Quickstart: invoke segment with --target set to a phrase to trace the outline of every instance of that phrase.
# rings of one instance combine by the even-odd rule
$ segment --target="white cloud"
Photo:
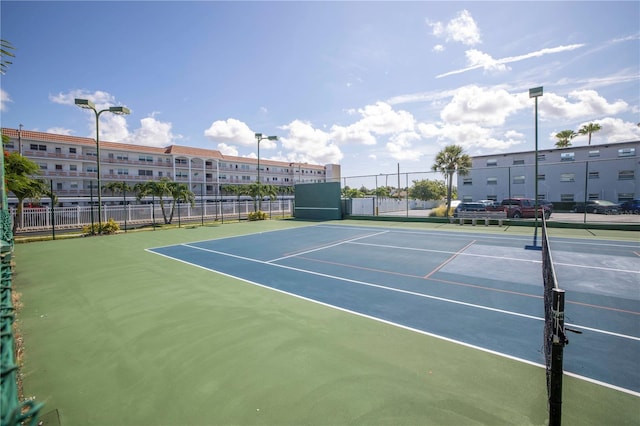
[[[386,145],[386,149],[389,155],[396,160],[405,161],[420,161],[422,154],[420,150],[413,148],[413,143],[421,140],[420,135],[415,132],[406,132],[391,136]]]
[[[445,51],[445,47],[443,45],[439,44],[437,45],[436,45],[431,49],[435,52],[443,52]]]
[[[226,143],[220,143],[217,145],[217,149],[224,155],[237,156],[239,156],[239,152],[237,148],[237,147],[225,144]]]
[[[53,127],[55,128],[50,128],[45,131],[45,133],[49,133],[61,135],[70,136],[73,134],[73,130],[59,127]]]
[[[288,131],[288,135],[281,138],[281,142],[284,149],[288,151],[287,158],[290,161],[315,163],[320,164],[339,163],[343,156],[343,154],[337,145],[332,142],[329,134],[319,129],[315,129],[310,123],[299,120],[294,121],[280,128],[284,130]]]
[[[474,123],[479,125],[492,126],[501,126],[505,124],[506,118],[510,115],[527,106],[526,99],[523,94],[517,95],[511,94],[505,90],[501,89],[485,89],[474,85],[462,87],[456,91],[451,100],[441,111],[440,115],[443,121],[450,123]]]
[[[0,90],[0,112],[8,111],[7,110],[7,103],[12,102],[11,98],[7,92],[1,89]]]
[[[541,120],[547,119],[549,120],[566,119],[570,120],[584,118],[588,119],[606,115],[611,115],[620,113],[627,110],[630,106],[625,102],[620,100],[610,103],[595,91],[591,90],[571,91],[566,98],[552,93],[546,93],[539,100],[539,114]],[[570,100],[576,100],[572,103]]]
[[[635,122],[626,122],[618,118],[608,117],[603,119],[585,122],[580,123],[575,129],[579,129],[583,126],[590,123],[600,124],[601,130],[595,133],[592,133],[591,144],[622,142],[638,140],[640,139],[640,128]],[[572,141],[573,145],[578,145],[582,141],[585,146],[588,142],[588,136],[579,136]]]
[[[392,107],[387,103],[383,102],[378,102],[356,110],[361,116],[360,120],[348,126],[333,125],[330,130],[330,137],[340,144],[353,143],[365,145],[376,145],[376,135],[390,135],[413,130],[415,126],[415,119],[411,114],[405,111],[394,111]]]
[[[172,144],[178,137],[171,133],[172,123],[157,121],[153,115],[140,120],[141,127],[137,129],[128,137],[127,142],[130,143],[154,147],[166,147]]]
[[[544,48],[540,50],[517,56],[507,57],[500,59],[494,59],[488,54],[477,51],[467,51],[466,53],[468,66],[464,68],[437,75],[436,78],[440,78],[451,75],[463,73],[474,69],[483,68],[486,70],[506,70],[505,64],[517,62],[535,57],[540,57],[545,55],[575,50],[584,46],[584,44],[571,44],[573,45],[560,46],[549,48]]]
[[[252,131],[247,124],[239,120],[230,117],[227,121],[220,120],[213,122],[211,126],[205,130],[204,135],[212,141],[220,143],[226,143],[237,144],[243,146],[257,146],[257,141],[255,137],[255,132]],[[264,139],[260,143],[260,147],[266,149],[272,149],[277,147],[277,142]]]
[[[481,43],[481,37],[479,28],[468,10],[462,10],[455,18],[449,21],[446,25],[440,22],[430,23],[432,22],[427,21],[427,25],[431,26],[433,35],[437,37],[444,37],[448,41],[459,42],[466,45],[473,45]]]

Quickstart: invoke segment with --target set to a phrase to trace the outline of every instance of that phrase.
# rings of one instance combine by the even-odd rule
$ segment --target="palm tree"
[[[571,144],[570,140],[577,136],[578,136],[578,134],[572,130],[563,130],[559,132],[554,136],[559,140],[555,144],[557,148],[562,148],[569,147],[572,145]]]
[[[170,194],[172,196],[173,200],[170,212],[169,223],[171,223],[174,215],[175,209],[177,202],[182,202],[189,203],[193,207],[195,203],[195,194],[189,190],[188,185],[184,183],[171,182],[167,185],[169,186]]]
[[[171,190],[169,185],[171,182],[169,178],[164,177],[158,181],[148,181],[141,183],[135,185],[134,190],[138,193],[137,198],[139,200],[150,195],[156,197],[158,197],[165,225],[166,224],[170,223],[167,217],[164,206],[164,197],[171,195]]]
[[[124,182],[118,181],[113,181],[107,183],[103,185],[103,189],[110,190],[113,196],[117,193],[124,193],[128,191],[131,191],[132,188]]]
[[[581,135],[588,135],[588,145],[591,145],[591,137],[592,133],[595,133],[601,130],[601,125],[596,123],[588,123],[578,130],[578,134]]]
[[[44,195],[52,196],[49,185],[44,180],[35,178],[40,172],[39,165],[16,152],[9,154],[5,154],[4,160],[5,166],[5,173],[6,189],[14,194],[18,200],[16,216],[13,226],[14,235],[18,226],[21,226],[23,203],[25,199],[30,199],[37,200]],[[57,202],[56,197],[54,196],[53,203]]]
[[[447,182],[447,209],[445,214],[448,218],[451,205],[453,178],[454,172],[461,176],[467,175],[472,164],[471,159],[464,151],[462,147],[458,145],[450,145],[446,147],[436,155],[435,162],[432,166],[432,170],[443,173]]]
[[[8,67],[13,63],[6,58],[9,57],[15,57],[15,55],[9,51],[14,49],[11,43],[5,40],[0,40],[0,74],[5,74]]]

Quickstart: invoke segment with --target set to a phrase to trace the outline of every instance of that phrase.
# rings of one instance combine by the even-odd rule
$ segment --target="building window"
[[[75,165],[73,164],[69,166],[69,170],[72,171],[77,171],[77,165]]]
[[[472,196],[463,196],[462,201],[463,202],[469,202],[473,201],[473,200]]]
[[[545,161],[546,159],[546,154],[538,154],[538,161]]]
[[[244,174],[241,178],[242,181],[250,181],[250,179],[251,181],[250,176],[245,176]]]
[[[47,170],[48,168],[48,164],[44,163],[40,163],[38,164],[41,170]]]
[[[95,166],[87,166],[86,168],[86,172],[91,173],[97,173],[97,167]]]
[[[626,157],[635,156],[635,148],[622,148],[618,150],[618,157]]]
[[[189,176],[188,172],[176,171],[176,178],[188,178]]]
[[[599,179],[599,172],[597,171],[592,171],[594,172],[589,172],[588,177],[590,179]]]
[[[538,174],[538,181],[542,181],[546,180],[546,175],[544,174]]]
[[[470,177],[464,177],[463,180],[463,185],[472,185],[472,178]]]
[[[147,170],[139,169],[138,172],[138,176],[153,176],[153,171],[151,170]]]
[[[573,202],[574,200],[574,194],[561,194],[560,197],[560,201],[567,202]]]
[[[588,200],[596,200],[600,198],[600,194],[598,193],[589,193],[588,196]]]
[[[590,152],[589,150],[588,156],[592,158],[595,157],[600,157],[600,151],[598,150],[591,150]]]
[[[525,182],[525,176],[514,176],[513,179],[513,183],[516,184],[524,184]]]
[[[117,170],[117,174],[120,175],[128,175],[129,173],[128,174],[128,169],[124,169],[120,168],[118,169]]]
[[[575,154],[572,152],[568,153],[561,153],[561,161],[574,161],[575,159]]]
[[[493,159],[491,160],[487,160],[487,164],[486,162],[487,167],[492,167],[497,166],[497,160]]]
[[[525,163],[524,159],[514,159],[513,161],[513,165],[524,165]]]
[[[141,162],[145,162],[152,163],[153,161],[153,157],[149,156],[145,156],[141,155],[139,157],[139,161]]]
[[[618,180],[634,180],[635,178],[634,174],[634,170],[622,170],[618,172]]]
[[[117,160],[124,161],[128,161],[128,154],[117,154],[116,157]]]
[[[618,202],[623,202],[632,200],[634,195],[633,193],[619,193],[618,196]]]
[[[564,173],[560,175],[560,181],[563,182],[575,182],[575,174],[573,173]]]
[[[487,195],[486,199],[489,200],[496,202],[497,202],[497,196],[495,195]]]
[[[185,165],[187,164],[187,160],[183,158],[176,158],[175,160],[175,164],[180,164]]]
[[[61,171],[63,170],[63,166],[60,164],[56,164],[55,166],[55,170],[57,171]]]
[[[32,144],[30,144],[30,150],[37,151],[45,151],[47,150],[46,145]]]
[[[72,154],[76,154],[77,152],[76,148],[74,147],[70,147],[69,149],[69,153]]]
[[[78,183],[76,182],[71,182],[70,185],[70,189],[73,190],[77,190],[78,188]]]
[[[488,179],[487,177],[487,185],[497,185],[498,181],[497,178],[493,177],[489,177]]]

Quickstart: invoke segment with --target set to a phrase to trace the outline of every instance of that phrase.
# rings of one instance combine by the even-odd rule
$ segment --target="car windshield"
[[[598,204],[602,206],[611,206],[616,205],[615,203],[608,201],[600,201]]]

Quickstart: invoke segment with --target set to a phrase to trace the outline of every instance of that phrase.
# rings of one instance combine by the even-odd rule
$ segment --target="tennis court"
[[[324,225],[223,239],[203,241],[151,249],[150,252],[350,312],[527,362],[543,364],[542,335],[544,312],[542,297],[540,251],[524,249],[530,241],[519,237]],[[640,396],[640,292],[640,244],[634,243],[557,239],[552,241],[557,271],[562,288],[569,293],[566,311],[566,326],[582,333],[571,336],[565,363],[565,372]]]
[[[416,223],[374,225],[356,221],[305,222],[273,220],[16,245],[15,285],[24,300],[18,323],[25,338],[23,377],[25,394],[45,403],[44,413],[54,413],[62,425],[338,425],[349,424],[372,425],[545,425],[548,418],[543,349],[543,311],[540,252],[523,248],[531,242],[530,229]],[[619,234],[611,241],[579,230],[558,230],[551,242],[560,286],[566,290],[566,326],[583,332],[579,335],[570,334],[564,361],[563,419],[567,425],[638,424],[639,300],[638,240]]]

